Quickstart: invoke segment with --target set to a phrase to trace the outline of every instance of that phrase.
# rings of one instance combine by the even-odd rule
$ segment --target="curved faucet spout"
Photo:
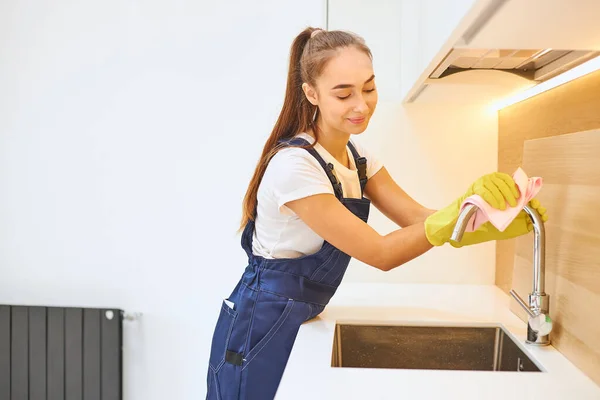
[[[533,286],[532,291],[529,295],[529,304],[527,305],[513,289],[510,293],[521,307],[528,313],[530,320],[542,314],[548,314],[549,306],[549,296],[544,292],[545,288],[545,230],[542,218],[533,207],[526,205],[524,210],[531,220],[533,225],[534,237],[533,262]],[[461,241],[467,226],[469,222],[478,209],[476,205],[470,204],[463,208],[458,217],[452,234],[451,239],[457,242]],[[550,343],[549,334],[540,335],[528,325],[528,335],[527,344],[546,345]]]

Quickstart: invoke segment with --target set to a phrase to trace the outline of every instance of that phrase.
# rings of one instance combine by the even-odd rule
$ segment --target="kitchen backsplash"
[[[511,174],[519,165],[531,176],[537,175],[544,177],[544,185],[538,197],[544,206],[548,208],[549,221],[546,225],[546,292],[550,297],[550,315],[555,323],[551,337],[553,345],[596,382],[600,384],[600,321],[598,311],[600,304],[600,215],[595,209],[600,202],[600,167],[594,159],[600,152],[600,72],[599,71],[499,111],[498,170]],[[513,287],[525,300],[532,289],[533,268],[532,264],[533,234],[519,239],[497,242],[496,269],[496,284],[506,293]],[[511,309],[525,321],[526,315],[513,300]]]

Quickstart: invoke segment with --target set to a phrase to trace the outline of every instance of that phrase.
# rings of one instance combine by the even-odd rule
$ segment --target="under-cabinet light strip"
[[[499,110],[539,94],[571,81],[600,69],[600,55],[583,63],[578,66],[539,84],[500,101],[494,105],[495,110]]]

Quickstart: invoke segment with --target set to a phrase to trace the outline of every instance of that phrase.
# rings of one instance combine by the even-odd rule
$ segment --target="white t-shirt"
[[[270,160],[260,184],[257,195],[257,214],[252,243],[253,254],[269,259],[278,258],[295,258],[315,253],[323,246],[323,239],[302,221],[292,210],[285,206],[287,202],[317,194],[325,193],[334,194],[332,185],[323,168],[316,159],[306,149],[289,147],[281,150]],[[350,161],[350,170],[339,162],[317,142],[314,148],[326,162],[334,164],[334,171],[342,186],[344,198],[361,198],[361,189],[353,154],[347,146],[347,150]],[[367,158],[367,178],[371,177],[382,168],[383,164],[363,147],[352,141],[359,155]],[[314,139],[306,133],[297,135],[312,143]]]

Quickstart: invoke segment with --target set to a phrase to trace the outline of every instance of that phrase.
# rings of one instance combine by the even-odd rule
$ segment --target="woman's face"
[[[378,99],[375,83],[372,62],[368,55],[354,47],[348,47],[339,50],[338,54],[328,62],[321,76],[317,78],[315,89],[306,84],[302,85],[306,95],[311,104],[319,106],[320,123],[325,131],[337,131],[349,134],[360,134],[366,129],[376,107]]]

